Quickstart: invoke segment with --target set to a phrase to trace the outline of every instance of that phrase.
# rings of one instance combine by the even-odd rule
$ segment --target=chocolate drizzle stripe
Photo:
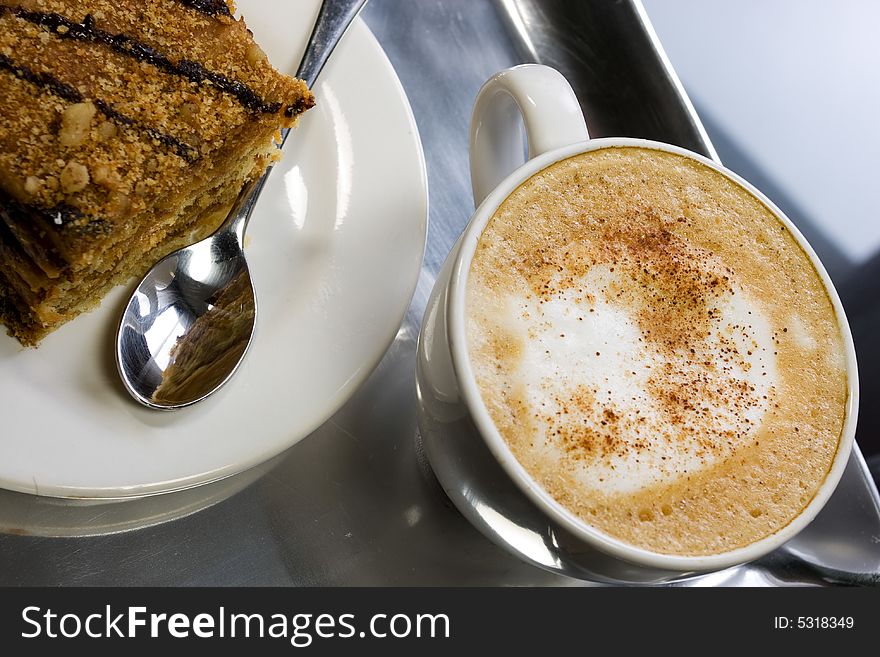
[[[51,233],[59,231],[70,222],[82,218],[81,210],[65,204],[60,204],[48,209],[32,204],[22,203],[0,189],[0,239],[6,246],[19,252],[20,256],[24,259],[45,270],[42,262],[59,271],[64,270],[68,264],[50,237]]]
[[[232,95],[246,108],[254,112],[267,113],[277,113],[282,107],[281,103],[267,103],[245,84],[215,72],[209,71],[197,62],[183,59],[175,63],[166,56],[150,46],[123,34],[113,34],[96,28],[92,15],[87,15],[81,24],[54,13],[33,12],[19,8],[0,7],[0,15],[8,11],[20,19],[48,28],[60,38],[103,43],[116,52],[131,57],[140,62],[146,62],[167,73],[179,76],[197,84],[209,82],[223,92]]]
[[[37,217],[46,223],[47,228],[53,226],[57,227],[66,226],[72,222],[82,219],[84,215],[81,210],[73,206],[63,203],[58,204],[51,208],[47,208],[30,203],[23,203],[4,191],[0,189],[0,206],[3,212],[11,213],[8,216],[20,218],[25,216],[33,218]]]
[[[198,150],[183,141],[145,125],[119,112],[108,102],[99,99],[93,101],[96,108],[108,118],[118,123],[144,133],[149,137],[172,149],[175,153],[188,162],[195,162],[199,156]],[[35,72],[24,66],[15,63],[4,55],[0,53],[0,69],[6,69],[21,79],[34,85],[48,90],[58,96],[73,103],[77,103],[86,101],[85,96],[75,88],[61,81],[49,74]]]
[[[7,247],[15,249],[36,266],[48,273],[46,265],[63,274],[70,264],[67,253],[70,239],[87,239],[110,234],[113,225],[103,217],[85,215],[80,209],[61,202],[50,208],[17,200],[0,188],[0,229],[7,231],[0,230],[0,242]]]
[[[199,159],[199,151],[194,147],[172,136],[138,122],[114,109],[110,104],[102,100],[98,99],[93,101],[95,105],[103,114],[119,123],[143,132],[153,139],[172,149],[175,153],[188,162],[192,163]]]
[[[48,74],[38,73],[24,66],[17,65],[8,57],[0,52],[0,69],[4,69],[9,71],[16,76],[36,86],[47,89],[56,95],[64,99],[74,103],[82,101],[83,97],[79,91]]]
[[[225,0],[177,0],[178,2],[204,14],[213,16],[218,15],[231,16],[232,15]]]

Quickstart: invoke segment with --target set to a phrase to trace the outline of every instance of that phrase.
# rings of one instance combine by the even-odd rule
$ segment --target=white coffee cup
[[[698,154],[667,144],[632,138],[589,139],[579,102],[565,78],[555,70],[541,65],[522,65],[501,72],[489,80],[478,93],[471,124],[471,173],[476,211],[445,262],[430,297],[420,333],[417,363],[418,422],[425,452],[438,479],[453,503],[481,532],[506,550],[540,567],[582,579],[623,583],[642,583],[670,581],[751,561],[781,546],[810,523],[833,493],[844,471],[854,440],[858,402],[858,378],[853,342],[840,299],[818,257],[791,221],[767,198],[739,176]],[[837,316],[844,343],[848,383],[846,418],[832,467],[814,498],[792,522],[773,534],[744,547],[706,556],[683,556],[653,552],[620,541],[582,521],[558,503],[526,473],[495,426],[481,398],[467,353],[465,334],[465,288],[471,261],[481,234],[500,204],[525,180],[554,163],[580,153],[615,146],[635,146],[675,153],[701,162],[738,183],[768,206],[810,257],[826,289]],[[529,159],[524,163],[521,128],[524,123],[528,141]]]

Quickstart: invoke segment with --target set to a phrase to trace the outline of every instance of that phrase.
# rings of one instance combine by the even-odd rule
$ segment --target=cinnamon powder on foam
[[[714,554],[746,545],[783,528],[809,503],[830,469],[843,425],[847,392],[842,342],[833,308],[809,258],[773,214],[748,192],[710,168],[678,155],[628,147],[598,150],[557,163],[524,183],[501,205],[480,238],[467,283],[468,347],[483,400],[500,432],[524,467],[556,500],[582,520],[622,540],[653,551],[687,555]]]

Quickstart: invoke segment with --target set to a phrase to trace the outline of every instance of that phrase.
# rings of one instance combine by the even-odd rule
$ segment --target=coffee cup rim
[[[647,567],[684,572],[718,570],[754,560],[774,550],[796,535],[813,520],[833,493],[845,470],[854,440],[859,398],[857,363],[851,331],[839,296],[827,272],[813,249],[791,220],[764,194],[736,173],[701,155],[677,146],[645,139],[614,137],[580,142],[548,152],[531,159],[499,183],[477,208],[463,233],[450,278],[447,314],[447,329],[453,368],[462,396],[481,437],[498,463],[519,489],[549,517],[581,540],[612,556]],[[809,258],[822,283],[834,309],[844,346],[847,380],[847,398],[844,421],[832,466],[813,498],[791,522],[772,534],[742,547],[710,555],[690,556],[667,554],[651,551],[620,540],[590,525],[562,506],[530,476],[512,452],[492,420],[479,391],[467,349],[465,325],[465,294],[470,266],[479,238],[499,205],[525,181],[555,163],[583,153],[617,147],[637,147],[676,154],[698,161],[730,179],[763,203],[786,228]]]

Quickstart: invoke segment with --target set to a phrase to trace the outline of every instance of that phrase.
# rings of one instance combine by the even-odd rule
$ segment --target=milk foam
[[[668,554],[707,555],[745,546],[786,526],[812,501],[833,464],[848,417],[847,356],[834,307],[811,260],[785,225],[757,197],[713,169],[680,155],[633,147],[612,147],[584,153],[554,164],[522,184],[498,208],[479,238],[467,282],[467,348],[481,396],[496,428],[530,477],[561,505],[585,523],[633,545]]]
[[[607,264],[590,267],[582,278],[548,300],[511,295],[501,307],[506,316],[493,319],[523,340],[524,350],[513,378],[524,385],[531,416],[535,419],[534,448],[563,468],[574,467],[573,475],[587,488],[613,492],[631,492],[659,482],[668,482],[708,466],[750,440],[761,421],[778,380],[770,323],[740,289],[722,296],[712,304],[719,314],[700,351],[708,361],[689,352],[677,353],[657,347],[639,324],[636,310],[594,291],[615,289],[624,282]],[[710,413],[672,419],[668,403],[659,398],[668,383],[704,380],[722,389],[731,386],[741,394],[722,394],[706,400]],[[558,440],[559,433],[570,438],[573,429],[582,441],[601,442],[612,433],[613,448],[577,444],[577,440]],[[703,404],[703,386],[694,389],[693,404]],[[721,365],[717,355],[728,349],[728,363]]]

